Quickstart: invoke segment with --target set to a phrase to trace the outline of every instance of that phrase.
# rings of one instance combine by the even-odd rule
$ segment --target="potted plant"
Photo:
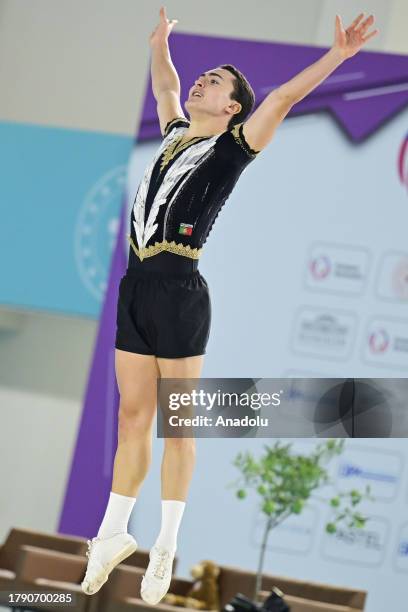
[[[253,599],[257,604],[261,585],[265,552],[270,532],[291,515],[300,515],[310,499],[317,496],[312,494],[323,485],[331,484],[326,465],[336,456],[343,452],[345,440],[330,440],[318,443],[313,451],[306,455],[293,453],[291,449],[292,443],[283,444],[279,439],[273,446],[264,445],[264,453],[256,460],[249,451],[238,453],[233,463],[241,472],[240,478],[233,483],[238,499],[246,498],[248,489],[254,489],[260,497],[260,507],[266,518],[264,532],[260,552]],[[324,526],[328,534],[335,534],[338,524],[346,523],[348,528],[363,528],[369,518],[362,515],[356,508],[363,499],[374,499],[370,494],[370,486],[368,485],[363,493],[355,489],[345,492],[339,492],[334,496],[325,500],[333,511],[333,518]]]

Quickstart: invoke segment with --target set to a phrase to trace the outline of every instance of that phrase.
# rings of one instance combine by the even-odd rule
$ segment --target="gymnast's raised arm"
[[[276,129],[290,110],[292,106],[301,100],[314,89],[324,80],[345,60],[355,55],[368,40],[378,33],[377,29],[366,35],[368,29],[374,22],[374,15],[370,16],[362,22],[363,12],[351,24],[348,28],[344,29],[340,16],[336,14],[335,27],[335,37],[333,45],[320,59],[309,66],[291,79],[272,91],[243,125],[243,134],[250,147],[258,151],[262,150],[272,138]]]
[[[178,75],[171,59],[168,43],[168,38],[174,25],[178,20],[168,21],[166,14],[165,7],[161,7],[159,23],[151,35],[149,40],[151,48],[151,68],[152,88],[154,96],[157,102],[157,110],[160,123],[161,134],[164,134],[164,129],[167,123],[176,117],[185,117],[184,113],[180,103],[180,83]]]

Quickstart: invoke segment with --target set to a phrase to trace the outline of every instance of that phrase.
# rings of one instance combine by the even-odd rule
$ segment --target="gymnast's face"
[[[207,115],[219,117],[224,115],[229,122],[230,117],[241,110],[241,104],[230,97],[233,91],[234,75],[228,70],[217,67],[202,74],[196,79],[189,91],[189,96],[185,103],[185,107],[188,111],[191,118]],[[194,95],[195,92],[200,92],[200,96]]]

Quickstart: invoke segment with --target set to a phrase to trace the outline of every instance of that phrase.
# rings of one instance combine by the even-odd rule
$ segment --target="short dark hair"
[[[227,127],[230,131],[235,125],[244,121],[250,113],[255,103],[255,95],[253,89],[244,75],[238,68],[230,64],[224,64],[219,67],[231,72],[234,76],[233,85],[234,87],[230,97],[234,100],[240,103],[242,107],[240,112],[232,116]]]

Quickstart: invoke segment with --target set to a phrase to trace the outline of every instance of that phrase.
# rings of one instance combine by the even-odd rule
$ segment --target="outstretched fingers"
[[[336,35],[342,39],[345,35],[344,31],[344,27],[340,15],[336,14],[335,27],[336,31]]]
[[[355,18],[353,22],[351,24],[347,29],[347,31],[354,29],[358,24],[363,17],[364,15],[364,13],[360,13],[357,18]]]
[[[165,5],[160,8],[160,16],[163,21],[167,23],[168,21],[166,11]]]
[[[365,19],[363,23],[361,24],[357,30],[357,33],[364,35],[369,26],[374,22],[374,17],[375,16],[371,15],[366,19]]]
[[[380,32],[378,31],[380,30],[376,29],[375,30],[366,36],[364,37],[363,35],[362,39],[364,43],[365,42],[367,41],[378,33]]]
[[[160,16],[161,20],[165,22],[167,24],[173,24],[178,23],[178,21],[177,19],[169,20],[166,13],[166,9],[163,5],[160,9]]]

